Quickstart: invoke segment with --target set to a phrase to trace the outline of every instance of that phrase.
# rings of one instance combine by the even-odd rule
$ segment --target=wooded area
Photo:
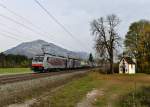
[[[3,68],[9,68],[24,67],[29,67],[31,63],[31,59],[29,59],[25,56],[19,55],[14,55],[8,54],[10,55],[5,55],[4,53],[0,53],[0,67]]]

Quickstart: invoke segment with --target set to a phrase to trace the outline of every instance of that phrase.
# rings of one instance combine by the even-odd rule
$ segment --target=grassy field
[[[85,106],[82,107],[89,107],[85,105],[83,104],[91,102],[94,107],[143,107],[149,107],[150,101],[149,99],[147,100],[144,99],[149,98],[150,93],[148,90],[150,86],[150,75],[143,74],[129,75],[121,75],[117,74],[111,75],[104,75],[97,72],[92,72],[88,74],[88,75],[77,80],[74,80],[60,88],[61,89],[56,90],[52,93],[46,95],[39,98],[38,102],[35,103],[31,106],[34,107],[73,107],[81,103],[81,104]],[[98,95],[92,96],[87,100],[87,93],[89,93],[93,91],[94,90],[98,90],[94,92]],[[147,90],[143,90],[143,87],[146,87]],[[92,100],[94,101],[89,101],[89,99]],[[136,104],[138,101],[138,105]],[[80,107],[82,106],[78,106],[76,107]]]
[[[65,84],[69,82],[77,79],[82,77],[86,75],[84,72],[76,72],[72,73],[67,73],[65,74],[52,76],[44,78],[35,79],[27,81],[13,83],[11,84],[1,85],[0,88],[0,96],[3,96],[1,97],[0,98],[0,107],[18,107],[18,105],[12,106],[10,105],[15,104],[20,104],[25,102],[26,101],[34,99],[38,100],[38,97],[42,96],[48,93],[51,93],[51,89],[52,90]],[[20,107],[27,107],[26,103],[25,105],[19,106]],[[8,106],[9,105],[11,106]]]
[[[0,74],[10,74],[23,73],[28,73],[33,72],[29,69],[31,68],[0,68]]]

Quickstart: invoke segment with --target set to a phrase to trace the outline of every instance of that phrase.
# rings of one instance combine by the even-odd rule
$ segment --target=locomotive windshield
[[[44,58],[43,56],[37,56],[33,58],[33,61],[36,62],[43,62]]]

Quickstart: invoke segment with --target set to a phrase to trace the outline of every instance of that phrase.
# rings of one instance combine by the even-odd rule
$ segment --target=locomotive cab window
[[[39,56],[34,58],[33,57],[33,61],[38,62],[43,62],[44,58],[44,57]]]

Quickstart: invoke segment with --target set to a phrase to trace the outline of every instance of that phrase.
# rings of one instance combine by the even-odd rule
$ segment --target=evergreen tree
[[[94,62],[93,56],[92,53],[90,53],[89,58],[89,62]]]

